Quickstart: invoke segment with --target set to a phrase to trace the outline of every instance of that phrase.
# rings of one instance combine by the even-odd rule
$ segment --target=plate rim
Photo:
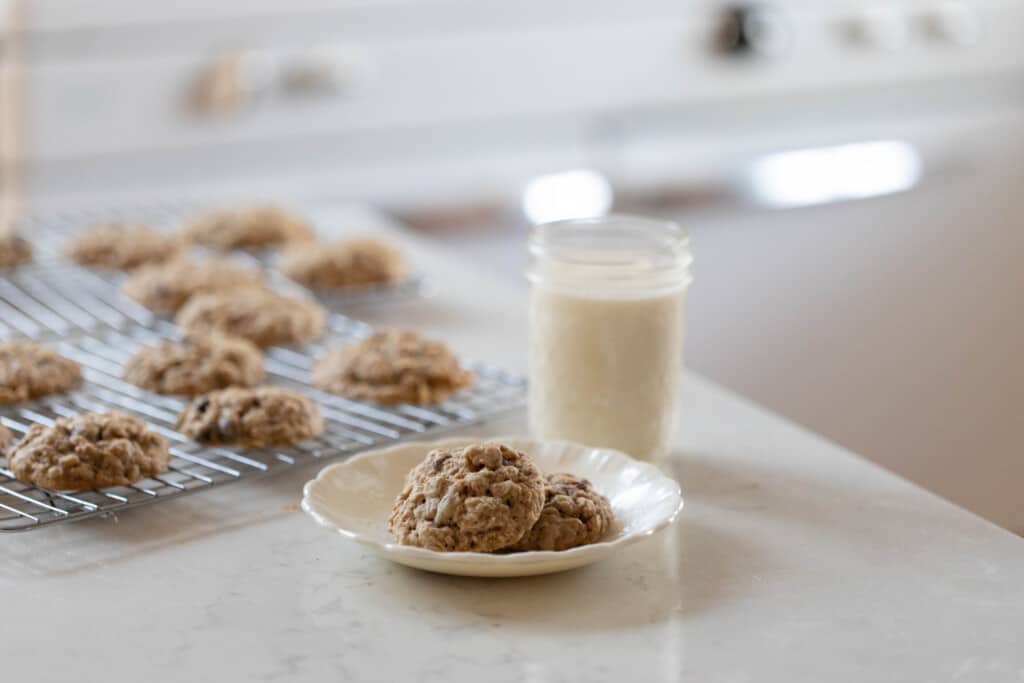
[[[540,439],[519,435],[501,435],[487,437],[457,436],[428,441],[403,441],[383,448],[364,451],[345,460],[327,465],[303,486],[301,509],[320,525],[360,544],[377,550],[389,557],[398,555],[448,563],[484,563],[494,565],[527,565],[542,564],[567,558],[582,559],[589,555],[602,556],[618,548],[629,546],[659,533],[677,521],[685,504],[679,483],[653,464],[639,460],[619,450],[594,446],[563,439]],[[417,447],[430,449],[467,444],[482,441],[509,441],[542,443],[586,449],[592,451],[609,453],[654,473],[659,477],[671,483],[676,502],[672,512],[650,528],[643,531],[562,551],[526,551],[506,554],[465,551],[444,552],[390,542],[381,542],[358,532],[342,528],[322,515],[315,507],[312,497],[317,485],[330,476],[333,471],[344,469],[359,461],[382,457],[394,451]]]

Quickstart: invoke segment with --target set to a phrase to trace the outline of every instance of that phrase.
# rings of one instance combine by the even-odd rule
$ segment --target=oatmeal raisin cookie
[[[588,480],[566,473],[550,474],[545,477],[545,501],[540,517],[527,534],[510,549],[525,551],[559,551],[600,541],[608,532],[613,522],[613,515],[608,499],[596,491]]]
[[[319,435],[323,430],[323,422],[317,406],[307,397],[299,392],[273,387],[229,388],[208,393],[194,398],[179,415],[177,427],[180,432],[200,443],[212,445],[221,444],[233,444],[253,448],[292,444]]]
[[[80,264],[88,267],[129,270],[146,264],[163,263],[180,255],[185,248],[185,244],[179,237],[162,233],[144,225],[111,223],[94,226],[73,240],[67,248],[67,255]]]
[[[82,381],[82,372],[78,363],[59,355],[39,342],[28,340],[11,340],[0,342],[0,404],[11,404],[35,399],[51,394],[64,392],[79,386]]]
[[[241,288],[261,287],[264,279],[260,273],[227,260],[215,259],[203,262],[197,262],[182,258],[166,263],[142,267],[133,272],[122,285],[122,293],[153,311],[168,314],[176,312],[193,296]]]
[[[459,361],[443,343],[426,339],[414,332],[401,330],[386,330],[374,334],[356,343],[328,350],[313,367],[313,382],[318,388],[357,400],[368,400],[388,404],[412,403],[424,405],[445,400],[454,392],[472,384],[473,375],[461,367]]]
[[[284,295],[265,289],[248,288],[193,297],[178,313],[174,321],[191,337],[213,333],[245,338],[261,347],[304,343],[320,335],[324,328],[325,310],[314,302],[305,299]]]
[[[0,269],[13,269],[30,262],[32,259],[32,248],[29,242],[16,234],[5,232],[0,232]]]
[[[291,279],[313,289],[331,289],[357,285],[396,283],[404,278],[406,269],[403,258],[396,248],[386,241],[370,237],[364,237],[328,244],[299,244],[291,247],[282,255],[280,270]]]
[[[261,350],[246,339],[215,335],[197,336],[183,342],[165,341],[153,346],[142,347],[125,364],[123,375],[126,380],[140,387],[163,394],[192,395],[234,386],[247,387],[257,385],[265,377]]]
[[[166,440],[151,430],[140,419],[116,412],[106,413],[88,413],[57,419],[53,427],[34,424],[19,443],[10,450],[7,457],[8,469],[20,480],[53,490],[76,490],[129,485],[147,477],[155,476],[166,470],[170,457]]]
[[[405,486],[396,500],[388,521],[389,529],[399,543],[441,551],[464,551],[489,552],[507,547],[519,541],[539,519],[544,503],[544,485],[541,473],[529,456],[502,444],[484,443],[447,450],[435,449],[408,474]]]
[[[272,204],[251,207],[211,211],[196,218],[185,229],[186,238],[196,243],[221,250],[270,248],[288,243],[314,240],[314,234],[311,228],[302,218],[287,210]]]

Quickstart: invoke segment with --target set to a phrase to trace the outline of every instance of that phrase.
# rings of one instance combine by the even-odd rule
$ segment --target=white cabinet
[[[908,193],[869,201],[788,211],[717,212],[693,218],[696,278],[688,304],[690,366],[866,457],[1003,526],[1024,533],[1024,420],[1024,307],[1024,229],[1024,111],[950,136],[950,143],[961,150],[920,187]]]

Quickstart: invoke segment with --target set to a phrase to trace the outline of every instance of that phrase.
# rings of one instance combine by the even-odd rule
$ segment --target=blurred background
[[[779,0],[766,4],[648,0],[483,1],[453,0],[179,0],[171,4],[117,0],[0,0],[0,220],[200,197],[365,203],[465,255],[466,268],[482,268],[520,288],[525,233],[533,222],[616,210],[675,218],[690,230],[697,261],[688,314],[687,364],[696,370],[1007,528],[1024,533],[1024,363],[1024,217],[1024,4],[1019,0],[881,0],[869,4],[836,0]]]

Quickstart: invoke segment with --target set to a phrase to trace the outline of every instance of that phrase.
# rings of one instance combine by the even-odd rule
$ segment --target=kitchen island
[[[115,519],[96,519],[0,537],[0,593],[3,597],[2,677],[6,681],[440,681],[781,681],[1024,681],[1024,540],[903,481],[882,469],[692,374],[686,377],[671,471],[680,481],[687,504],[676,526],[594,566],[561,574],[521,579],[487,580],[432,575],[388,563],[316,525],[297,509],[302,485],[316,470],[292,471],[124,512]],[[526,353],[525,296],[416,238],[406,238],[407,249],[439,291],[429,300],[357,312],[374,323],[411,326],[444,338],[464,354],[522,371]],[[481,435],[523,431],[520,415],[475,429]]]

